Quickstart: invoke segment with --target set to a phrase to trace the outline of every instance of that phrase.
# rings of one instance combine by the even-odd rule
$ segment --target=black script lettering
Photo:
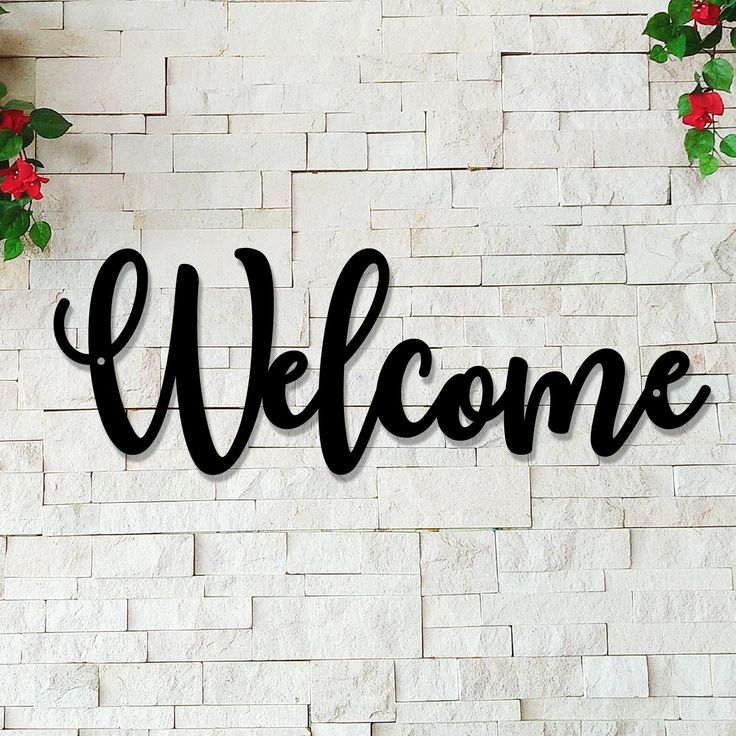
[[[328,312],[320,361],[318,389],[306,407],[295,413],[286,400],[286,387],[303,376],[309,367],[306,355],[294,349],[271,360],[274,311],[274,290],[270,267],[264,255],[253,249],[239,249],[234,253],[245,269],[253,317],[251,361],[241,420],[230,448],[222,456],[215,448],[209,428],[202,391],[197,341],[199,277],[192,265],[182,265],[178,270],[168,355],[159,400],[147,429],[139,436],[129,422],[115,373],[115,359],[133,337],[142,317],[148,289],[148,275],[144,257],[136,251],[122,250],[109,257],[99,270],[90,299],[88,354],[72,347],[65,333],[65,318],[70,305],[66,298],[59,301],[54,320],[55,338],[68,358],[89,368],[95,400],[106,433],[120,451],[134,456],[150,448],[161,429],[175,387],[177,392],[181,424],[187,447],[196,466],[207,474],[220,474],[233,466],[245,450],[262,407],[266,418],[281,429],[296,429],[317,414],[321,449],[327,465],[335,474],[347,474],[357,466],[378,423],[399,439],[418,437],[435,424],[452,440],[465,441],[477,436],[486,424],[503,414],[506,443],[511,452],[524,455],[532,451],[539,409],[545,396],[549,396],[548,428],[555,434],[568,434],[581,393],[594,372],[600,372],[600,389],[594,411],[590,439],[593,450],[602,457],[618,453],[645,414],[654,425],[667,430],[682,427],[697,415],[711,392],[708,386],[701,387],[691,402],[679,413],[674,412],[667,395],[668,387],[686,374],[690,359],[681,351],[668,351],[654,362],[641,394],[617,430],[617,421],[627,372],[621,355],[613,349],[598,349],[585,360],[571,380],[558,370],[546,373],[532,386],[527,400],[528,365],[520,356],[510,359],[504,390],[494,399],[494,382],[488,369],[477,365],[448,379],[429,408],[419,419],[409,419],[402,403],[402,387],[411,363],[418,358],[418,375],[427,379],[432,369],[432,354],[426,342],[416,338],[404,340],[390,352],[379,373],[375,392],[353,446],[349,443],[345,415],[345,386],[349,364],[376,326],[388,293],[390,276],[386,257],[371,248],[360,251],[348,260],[336,283]],[[136,288],[130,315],[119,335],[114,338],[111,327],[115,289],[123,269],[131,264],[136,272]],[[362,279],[375,268],[378,282],[367,312],[350,338],[353,307]],[[476,383],[480,388],[480,401],[473,405],[472,392]]]
[[[100,269],[91,294],[89,318],[89,354],[84,354],[70,346],[63,326],[70,303],[65,299],[59,300],[54,319],[55,337],[62,351],[74,361],[89,366],[95,400],[105,430],[115,446],[122,452],[133,455],[140,454],[150,447],[161,429],[175,386],[177,391],[182,430],[190,455],[199,469],[208,474],[219,474],[229,469],[243,453],[260,411],[263,381],[269,368],[274,314],[273,285],[270,267],[264,255],[253,249],[240,249],[234,253],[244,266],[248,280],[253,318],[250,375],[241,421],[230,449],[222,457],[216,450],[209,429],[201,386],[197,336],[199,279],[195,268],[185,264],[178,268],[169,351],[159,400],[148,428],[142,436],[138,436],[130,424],[121,397],[113,361],[134,334],[142,316],[148,285],[147,268],[142,254],[126,248],[110,256]],[[130,264],[136,271],[136,290],[130,316],[119,336],[112,340],[111,320],[115,287],[124,268]]]

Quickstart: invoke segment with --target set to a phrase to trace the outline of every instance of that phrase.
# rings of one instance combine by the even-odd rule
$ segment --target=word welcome
[[[89,354],[72,347],[65,334],[65,318],[70,304],[66,298],[59,301],[54,318],[54,334],[63,353],[77,363],[88,366],[98,411],[109,438],[121,452],[134,455],[147,451],[161,430],[174,388],[177,392],[183,436],[195,465],[206,474],[221,474],[233,466],[245,450],[261,409],[276,428],[297,429],[317,414],[321,450],[327,466],[336,474],[347,474],[357,466],[378,424],[398,438],[414,438],[436,425],[451,440],[466,441],[476,437],[487,423],[502,416],[506,444],[511,453],[523,455],[532,451],[538,411],[545,394],[549,394],[548,428],[559,435],[568,433],[579,396],[591,374],[600,367],[600,389],[594,412],[590,435],[591,448],[602,457],[618,452],[644,415],[660,429],[679,429],[698,414],[711,390],[705,385],[679,414],[674,412],[667,398],[668,387],[686,374],[690,359],[681,351],[668,351],[654,362],[639,398],[616,430],[627,371],[621,355],[613,349],[598,349],[585,360],[571,380],[557,370],[542,375],[527,393],[528,363],[520,357],[510,359],[505,389],[496,397],[490,371],[479,365],[448,378],[425,413],[418,419],[409,419],[402,403],[402,387],[411,363],[416,363],[420,377],[428,377],[433,363],[430,348],[420,339],[406,339],[391,350],[379,373],[375,392],[353,446],[347,438],[344,392],[348,364],[366,341],[378,319],[388,293],[390,277],[388,263],[380,251],[364,249],[349,259],[339,276],[329,306],[320,360],[318,388],[307,406],[295,412],[287,403],[286,388],[306,374],[309,361],[301,351],[289,350],[272,359],[274,296],[272,273],[266,257],[255,249],[238,249],[234,254],[244,267],[250,291],[252,314],[252,346],[249,377],[242,416],[231,446],[223,456],[217,451],[210,434],[203,397],[198,356],[198,316],[199,277],[193,265],[181,265],[178,270],[168,356],[159,399],[148,428],[139,437],[129,422],[116,377],[115,359],[134,335],[143,314],[148,288],[148,271],[142,254],[126,248],[110,256],[101,267],[92,291],[89,313]],[[120,334],[113,338],[111,327],[115,289],[122,270],[130,264],[136,271],[136,288],[131,312]],[[350,337],[352,311],[362,279],[370,270],[377,270],[377,286],[366,315]],[[479,387],[480,398],[470,399]]]

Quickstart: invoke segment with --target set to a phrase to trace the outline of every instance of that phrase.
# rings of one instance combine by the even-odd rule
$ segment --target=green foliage
[[[668,7],[668,14],[672,22],[677,25],[682,25],[688,22],[691,16],[692,10],[692,0],[670,0]]]
[[[642,34],[646,35],[656,40],[667,43],[672,38],[673,32],[673,23],[668,13],[664,12],[660,12],[652,16],[649,20]]]
[[[678,116],[688,128],[684,138],[684,148],[691,162],[697,162],[700,173],[704,176],[710,176],[729,158],[736,159],[736,132],[723,136],[716,130],[725,105],[719,93],[731,93],[734,77],[734,67],[730,59],[717,56],[717,50],[727,30],[730,47],[736,49],[736,28],[729,24],[736,22],[736,0],[707,0],[708,4],[720,6],[718,12],[706,13],[709,19],[716,20],[714,24],[699,22],[693,18],[694,0],[669,0],[666,11],[657,12],[648,18],[643,34],[658,42],[650,45],[649,60],[662,64],[672,59],[680,59],[702,53],[709,55],[700,72],[694,72],[695,88],[680,95],[677,102]],[[716,148],[716,135],[721,140]],[[705,95],[698,99],[694,96]]]
[[[673,56],[681,60],[685,55],[687,43],[687,39],[685,35],[681,33],[673,37],[667,44],[667,51]]]
[[[690,160],[698,159],[705,155],[710,154],[714,147],[715,141],[715,136],[712,130],[700,130],[691,129],[685,134],[684,144],[685,150]]]
[[[733,67],[726,59],[714,58],[707,62],[703,68],[703,78],[707,85],[715,90],[730,92],[734,73]]]
[[[702,47],[705,49],[711,49],[716,47],[721,42],[723,34],[723,25],[719,25],[702,39]]]
[[[699,158],[699,169],[701,174],[705,177],[715,173],[719,167],[719,163],[716,157],[711,154],[707,154]]]
[[[30,167],[24,167],[23,175],[13,182],[12,194],[0,192],[0,239],[3,243],[3,257],[5,261],[19,257],[24,251],[24,236],[41,250],[46,248],[51,238],[51,227],[46,221],[32,221],[31,209],[33,201],[30,195],[38,196],[39,181]],[[36,109],[32,102],[16,99],[11,99],[2,104],[2,110],[7,111],[13,110],[30,111],[28,123],[21,128],[21,133],[17,134],[10,128],[19,126],[22,121],[18,116],[4,115],[3,124],[9,127],[0,128],[0,169],[8,170],[16,158],[22,159],[36,170],[44,167],[37,159],[25,156],[22,151],[33,143],[36,135],[48,139],[58,138],[66,133],[72,124],[56,111],[46,108]],[[8,94],[7,86],[0,82],[0,100]],[[0,5],[0,15],[9,12]],[[0,182],[6,181],[2,176]]]
[[[660,63],[665,63],[668,59],[668,54],[666,49],[660,44],[655,44],[650,51],[649,57],[653,61]]]
[[[51,227],[44,221],[36,221],[31,227],[29,231],[29,237],[34,244],[43,251],[48,244],[51,237]]]
[[[47,139],[54,139],[60,137],[69,130],[71,124],[62,116],[56,111],[46,108],[38,108],[31,112],[30,118],[28,126],[41,137]]]
[[[27,124],[23,129],[21,135],[23,144],[23,148],[26,148],[32,144],[34,139],[35,135]]]
[[[16,134],[12,130],[4,129],[0,129],[0,159],[9,159],[16,156],[23,149],[23,142],[22,137]]]
[[[3,109],[8,110],[12,109],[27,110],[33,110],[35,106],[30,102],[16,99],[12,99],[3,104]]]
[[[19,237],[10,237],[5,240],[4,247],[4,260],[7,261],[19,257],[23,251],[23,244]]]
[[[727,156],[732,157],[736,157],[736,134],[729,134],[722,139],[720,143],[720,148],[721,152]]]
[[[7,238],[20,237],[26,233],[30,225],[30,215],[28,211],[20,205],[16,205],[7,209],[0,220],[0,238]]]
[[[690,26],[683,26],[677,30],[684,35],[686,39],[686,47],[685,56],[692,56],[702,51],[702,42],[700,34],[696,29]]]

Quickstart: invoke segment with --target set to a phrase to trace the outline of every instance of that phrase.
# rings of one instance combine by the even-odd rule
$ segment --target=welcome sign
[[[673,411],[667,389],[687,373],[690,362],[685,352],[668,351],[653,363],[640,396],[626,416],[618,419],[627,370],[620,354],[612,349],[599,349],[586,358],[572,379],[557,371],[550,371],[528,387],[528,365],[521,356],[510,359],[505,389],[494,395],[494,382],[488,369],[477,365],[448,379],[422,418],[407,418],[402,401],[402,383],[413,361],[420,375],[427,378],[432,368],[431,348],[419,338],[405,340],[392,349],[378,374],[375,393],[355,443],[351,448],[347,435],[344,394],[348,365],[375,327],[390,288],[388,260],[377,250],[362,249],[347,262],[336,284],[328,309],[320,365],[319,387],[307,406],[296,412],[287,404],[286,388],[304,376],[309,364],[304,354],[292,349],[271,360],[274,314],[274,287],[270,266],[263,253],[249,248],[235,252],[247,276],[253,320],[250,372],[242,418],[229,451],[220,456],[211,439],[204,404],[198,358],[198,274],[192,266],[179,267],[167,361],[157,408],[143,437],[136,434],[128,419],[115,372],[115,359],[134,335],[145,308],[148,280],[146,262],[137,251],[120,251],[106,260],[95,282],[89,309],[89,353],[82,353],[72,346],[63,331],[69,300],[59,301],[54,324],[56,340],[69,359],[89,367],[97,408],[108,436],[121,452],[134,455],[147,451],[160,431],[175,387],[179,398],[179,412],[187,447],[199,470],[215,475],[231,468],[244,452],[261,408],[275,427],[293,430],[317,415],[322,454],[332,472],[345,475],[356,468],[378,423],[397,438],[418,437],[436,424],[448,438],[458,441],[471,440],[491,421],[502,416],[506,443],[511,452],[524,456],[532,451],[539,405],[548,393],[550,401],[549,430],[562,435],[569,432],[577,401],[589,377],[599,368],[601,385],[591,427],[591,448],[604,458],[619,451],[644,415],[658,428],[677,429],[699,414],[711,391],[703,385],[685,409]],[[119,336],[112,334],[113,300],[118,279],[126,265],[135,266],[136,290],[132,311]],[[378,282],[372,301],[356,332],[351,335],[351,319],[358,289],[370,269],[377,270]],[[476,384],[480,390],[480,399],[472,400]]]
[[[0,732],[17,736],[736,736],[736,167],[736,110],[733,97],[736,0],[356,0],[0,0],[0,503]]]

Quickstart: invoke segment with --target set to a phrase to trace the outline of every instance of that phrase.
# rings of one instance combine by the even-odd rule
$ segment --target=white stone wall
[[[56,232],[49,252],[0,267],[0,570],[0,722],[16,736],[102,736],[111,728],[133,736],[354,736],[733,736],[736,717],[736,257],[736,170],[723,170],[704,183],[686,164],[674,105],[692,78],[693,64],[650,66],[640,28],[664,0],[373,0],[293,2],[135,0],[3,1],[0,76],[13,94],[59,110],[74,122],[73,134],[37,147],[52,177],[43,206]],[[262,421],[240,468],[214,480],[195,472],[174,414],[156,447],[141,457],[122,457],[100,429],[86,372],[63,358],[51,335],[53,307],[63,294],[72,300],[71,338],[84,348],[88,294],[102,259],[122,246],[141,250],[153,274],[147,319],[120,371],[134,421],[144,424],[159,392],[177,264],[191,261],[203,278],[202,364],[211,425],[226,446],[247,384],[249,317],[244,275],[231,253],[244,245],[268,254],[278,289],[277,347],[298,347],[318,362],[328,300],[341,265],[358,248],[372,245],[389,257],[394,283],[389,305],[350,379],[351,414],[364,410],[386,351],[405,336],[426,339],[441,367],[429,385],[411,380],[407,400],[425,406],[446,376],[480,361],[502,382],[510,355],[524,355],[536,373],[558,367],[570,372],[596,347],[616,346],[631,370],[630,402],[656,356],[673,345],[691,354],[694,374],[677,394],[684,402],[706,380],[714,398],[687,431],[666,434],[644,425],[622,452],[604,463],[590,450],[587,432],[596,391],[590,389],[570,438],[551,437],[543,428],[531,457],[511,457],[495,424],[475,444],[455,445],[437,432],[411,443],[378,433],[361,467],[346,480],[330,476],[319,453],[316,426],[284,434]],[[291,397],[304,405],[315,387],[314,373]]]

